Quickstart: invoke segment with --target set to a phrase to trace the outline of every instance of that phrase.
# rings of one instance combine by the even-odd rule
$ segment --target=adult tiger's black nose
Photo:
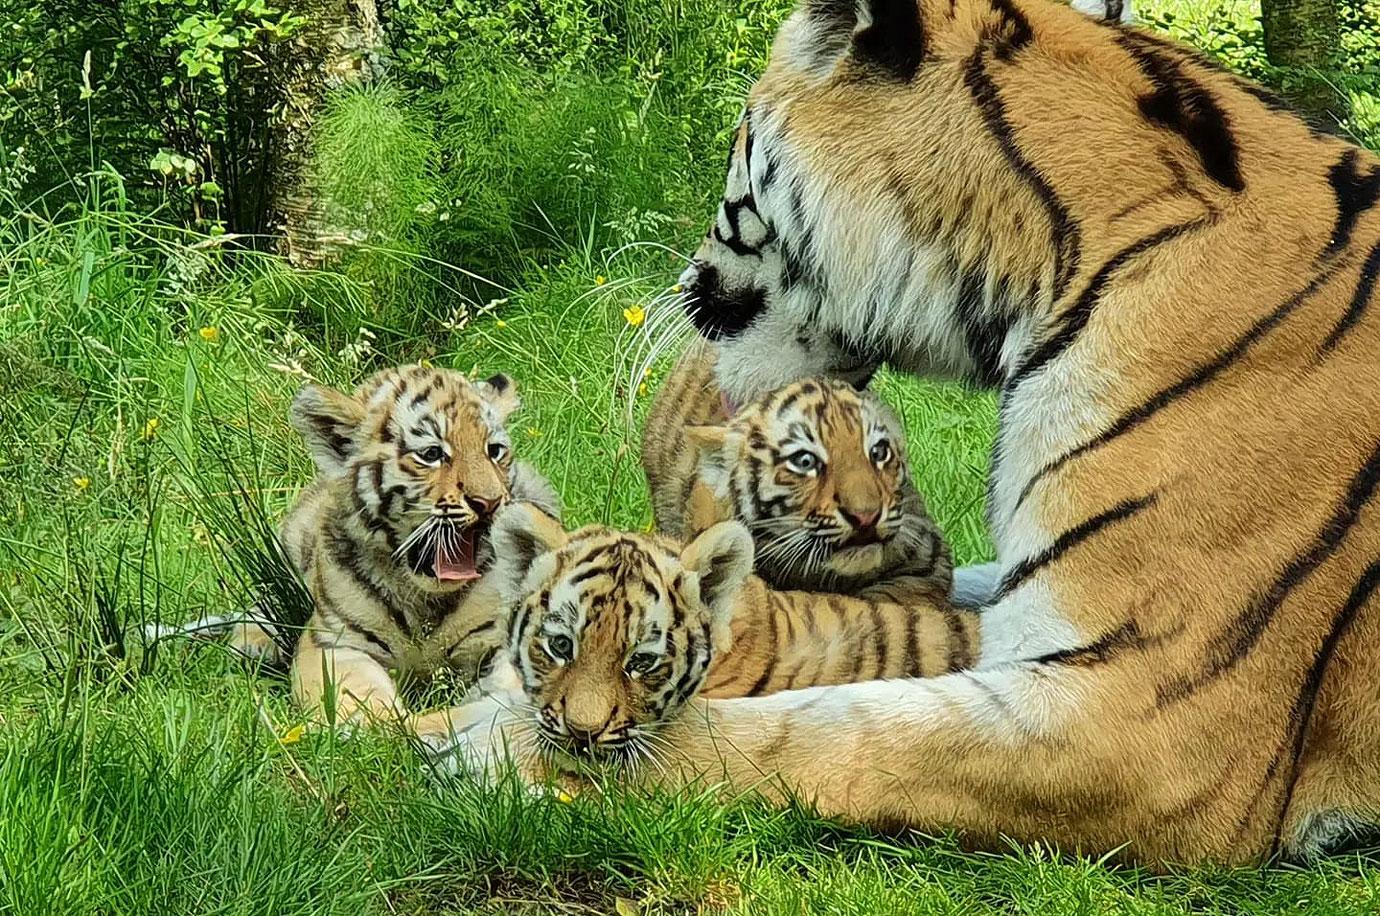
[[[681,281],[684,309],[698,332],[708,340],[717,341],[742,334],[766,307],[766,292],[754,285],[743,287],[733,287],[726,284],[719,270],[711,265],[696,261],[682,274]]]

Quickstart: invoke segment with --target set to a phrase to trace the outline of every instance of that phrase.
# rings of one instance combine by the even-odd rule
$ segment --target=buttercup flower
[[[143,427],[142,434],[142,440],[147,441],[152,439],[161,424],[159,419],[155,417],[147,420]]]
[[[599,275],[594,278],[594,283],[598,286],[602,286],[607,282],[607,278],[603,275]]]
[[[640,304],[636,304],[623,310],[623,315],[628,324],[634,327],[638,327],[645,321],[646,315],[645,311]]]
[[[219,341],[220,337],[220,331],[218,327],[212,326],[206,326],[200,328],[198,332],[199,336],[205,341],[209,343],[215,343]]]
[[[279,739],[280,743],[285,746],[294,744],[299,742],[305,732],[305,726],[302,724],[298,724],[287,730]]]
[[[495,321],[495,328],[502,329],[506,327],[506,323],[503,319],[499,319]]]
[[[74,478],[73,479],[73,484],[76,490],[80,492],[89,488],[90,484],[90,479],[87,477],[79,476]]]

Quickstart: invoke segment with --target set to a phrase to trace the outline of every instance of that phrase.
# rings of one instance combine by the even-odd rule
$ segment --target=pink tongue
[[[475,567],[475,539],[473,529],[462,533],[454,552],[448,552],[442,543],[437,546],[434,563],[436,577],[442,581],[466,581],[477,578],[479,575]]]

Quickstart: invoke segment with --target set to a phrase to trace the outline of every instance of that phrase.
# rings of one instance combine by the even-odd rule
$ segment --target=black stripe
[[[767,619],[769,634],[767,642],[770,647],[770,654],[763,672],[743,696],[754,696],[760,693],[769,684],[775,668],[779,654],[777,646],[776,610],[769,602],[767,609]]]
[[[1015,508],[1019,508],[1038,483],[1070,461],[1123,435],[1141,424],[1175,401],[1206,385],[1243,356],[1261,339],[1281,323],[1332,278],[1339,267],[1334,263],[1326,267],[1305,286],[1255,324],[1211,360],[1197,367],[1188,375],[1153,395],[1146,401],[1122,415],[1097,437],[1065,453],[1038,471],[1026,484],[1017,498]]]
[[[916,613],[910,613],[905,617],[906,677],[918,677],[922,674],[916,630],[918,621]]]
[[[1099,269],[1075,304],[1059,317],[1057,330],[1042,343],[1016,371],[1007,382],[1008,389],[1013,389],[1029,376],[1062,354],[1085,328],[1106,284],[1115,272],[1129,260],[1158,246],[1209,224],[1209,219],[1201,218],[1181,224],[1166,227],[1120,250]]]
[[[1299,775],[1299,766],[1323,678],[1339,644],[1349,630],[1358,613],[1369,601],[1380,582],[1380,558],[1369,565],[1353,588],[1344,605],[1335,617],[1326,637],[1314,657],[1303,685],[1291,709],[1290,720],[1293,731],[1290,775],[1281,806],[1271,852],[1272,857],[1279,852],[1283,830]]]
[[[1254,597],[1215,641],[1209,652],[1202,671],[1192,678],[1179,677],[1158,688],[1158,702],[1161,707],[1187,697],[1233,670],[1257,645],[1285,600],[1326,561],[1333,556],[1356,521],[1363,507],[1370,501],[1380,480],[1380,443],[1378,443],[1351,480],[1344,498],[1317,534],[1311,547],[1290,561],[1266,590]]]
[[[887,633],[884,621],[875,603],[868,606],[869,617],[872,627],[873,651],[877,669],[876,674],[871,679],[875,679],[885,676],[889,658]]]
[[[393,622],[404,635],[411,636],[411,631],[403,612],[393,604],[390,594],[361,568],[361,558],[353,541],[337,528],[333,527],[327,534],[327,544],[331,558],[349,574],[354,583],[374,601],[385,608]]]
[[[448,657],[452,655],[461,648],[461,645],[467,640],[479,634],[497,628],[497,621],[491,619],[475,626],[461,635],[445,652]]]
[[[1141,33],[1128,31],[1118,34],[1118,41],[1136,61],[1152,87],[1152,92],[1139,100],[1140,111],[1148,120],[1180,135],[1197,153],[1204,172],[1216,182],[1235,192],[1244,190],[1245,184],[1241,174],[1237,144],[1231,129],[1230,118],[1207,89],[1183,72],[1180,60],[1163,52],[1154,43],[1141,40]]]
[[[1118,651],[1126,648],[1139,649],[1144,647],[1146,640],[1141,634],[1136,621],[1130,620],[1088,645],[1049,653],[1035,659],[1036,663],[1078,666],[1087,666],[1109,662]]]
[[[998,26],[999,32],[989,31],[984,37],[993,43],[993,50],[996,57],[1004,62],[1010,62],[1015,54],[1030,44],[1033,39],[1033,34],[1027,19],[1009,0],[989,0],[992,9],[1001,15]]]
[[[1332,351],[1338,344],[1343,336],[1349,332],[1360,319],[1373,298],[1375,285],[1380,269],[1380,242],[1372,249],[1362,268],[1359,280],[1347,310],[1334,327],[1320,348],[1320,357]]]
[[[965,628],[963,625],[964,613],[955,609],[948,609],[945,613],[948,630],[948,650],[947,663],[949,671],[957,671],[967,667],[971,662],[971,653]]]
[[[965,66],[964,77],[965,84],[984,118],[985,125],[998,144],[1009,165],[1036,193],[1045,209],[1050,222],[1051,245],[1055,253],[1055,275],[1054,300],[1061,299],[1078,268],[1081,240],[1081,230],[1048,181],[1017,147],[1012,129],[1006,117],[1005,107],[997,88],[986,71],[983,48],[979,48],[971,56]]]
[[[853,36],[853,57],[891,79],[907,82],[913,79],[926,53],[926,38],[921,20],[922,16],[917,0],[872,0],[868,5],[872,18],[869,26]]]
[[[999,313],[987,314],[984,292],[984,277],[976,271],[969,271],[962,276],[956,310],[956,316],[962,330],[966,349],[974,366],[974,381],[985,386],[994,387],[1000,384],[1002,346],[1010,330],[1012,321],[1011,316]],[[993,307],[999,309],[1005,304],[995,300]]]
[[[1144,497],[1126,500],[1109,509],[1082,522],[1058,536],[1050,547],[1018,563],[1003,577],[992,603],[996,603],[1019,587],[1032,576],[1060,558],[1066,552],[1110,525],[1129,518],[1153,504],[1157,497],[1153,493]]]
[[[346,629],[363,638],[370,643],[380,648],[391,658],[393,650],[387,641],[361,623],[346,615],[335,603],[323,588],[313,597],[323,618],[331,618],[343,625]]]
[[[1326,252],[1330,256],[1346,248],[1355,225],[1361,215],[1375,205],[1380,196],[1380,166],[1373,165],[1367,174],[1363,176],[1359,168],[1360,152],[1350,147],[1329,171],[1329,181],[1335,197],[1338,213]]]

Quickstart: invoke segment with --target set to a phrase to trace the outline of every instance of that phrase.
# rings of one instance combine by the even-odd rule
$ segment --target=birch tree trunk
[[[383,74],[385,42],[376,0],[300,0],[301,11],[311,22],[296,38],[287,67],[285,101],[278,126],[279,158],[273,193],[273,210],[279,220],[276,229],[282,233],[282,251],[296,266],[315,267],[328,259],[335,230],[326,224],[324,211],[313,186],[309,169],[311,132],[315,116],[329,91],[350,82],[372,80]]]
[[[1341,52],[1337,0],[1261,0],[1263,30],[1267,56],[1271,63],[1285,71],[1285,92],[1304,114],[1326,126],[1333,126],[1346,115],[1346,102],[1324,76],[1327,72],[1335,69]]]

